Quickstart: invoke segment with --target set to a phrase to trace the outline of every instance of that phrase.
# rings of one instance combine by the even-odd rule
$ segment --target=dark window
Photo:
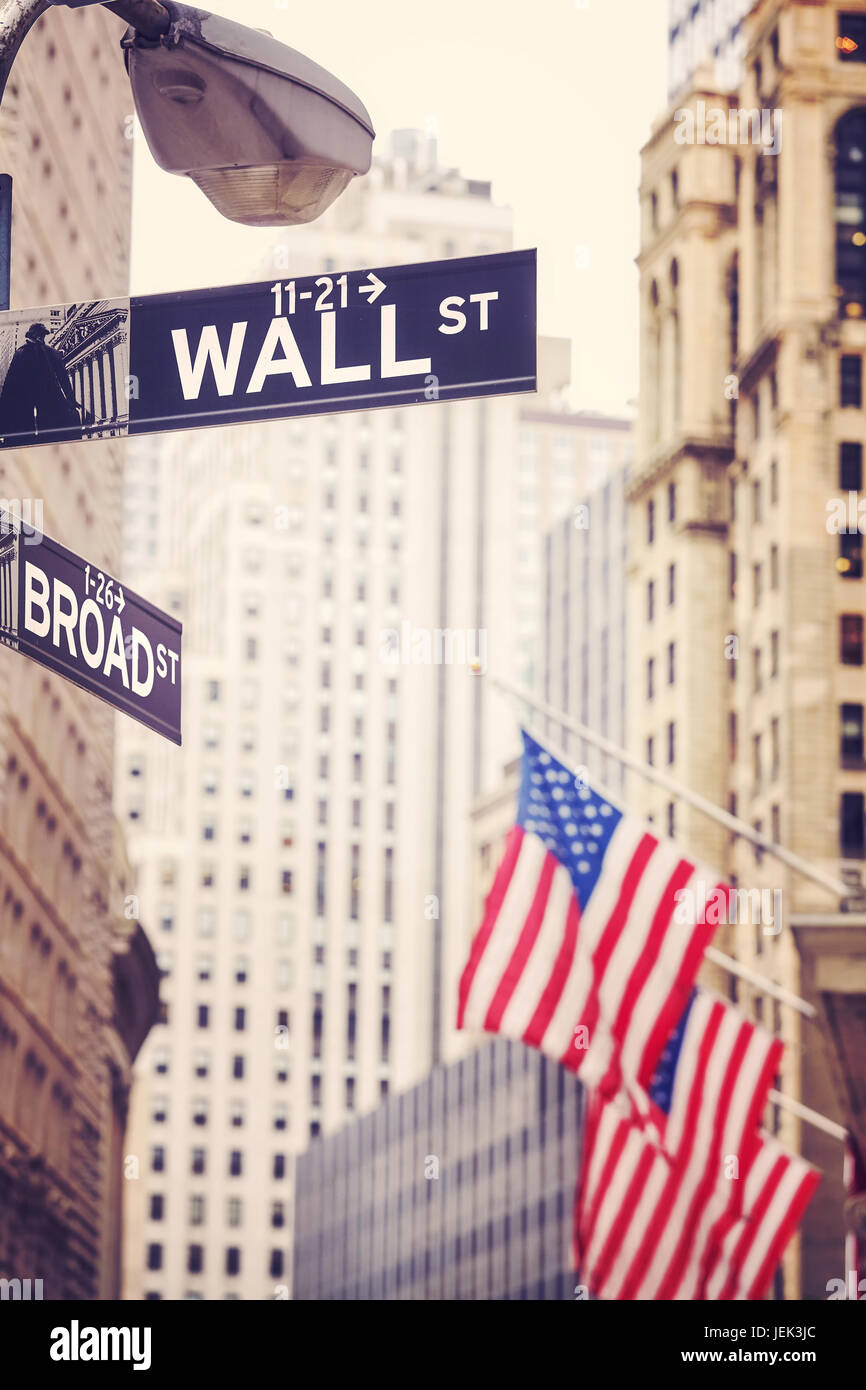
[[[672,686],[675,682],[675,643],[671,642],[668,646],[668,684]]]
[[[647,662],[647,699],[652,700],[654,696],[654,662],[653,658],[649,658]]]
[[[164,1197],[159,1194],[153,1194],[150,1198],[150,1219],[156,1221],[161,1221],[164,1216]]]
[[[673,523],[676,519],[676,485],[672,481],[668,486],[667,492],[668,508],[668,522]]]
[[[655,588],[654,583],[651,579],[647,586],[647,621],[652,622],[654,618],[654,592]]]
[[[192,1149],[191,1168],[192,1173],[196,1175],[201,1175],[205,1173],[206,1165],[206,1153],[204,1149],[200,1148]]]
[[[234,1150],[230,1152],[229,1171],[229,1176],[240,1176],[242,1172],[243,1157],[241,1151]]]
[[[243,1055],[234,1055],[232,1065],[232,1073],[233,1079],[243,1079],[245,1062]]]
[[[651,499],[648,503],[647,518],[647,539],[649,545],[654,542],[655,518],[655,512],[654,503]]]
[[[671,564],[668,568],[668,605],[673,606],[675,602],[675,565]]]
[[[270,1254],[269,1271],[270,1278],[278,1278],[282,1276],[284,1267],[284,1256],[282,1250],[271,1250]]]
[[[839,534],[839,557],[837,561],[837,570],[845,579],[860,579],[863,575],[863,536],[858,532],[844,532]]]
[[[864,619],[862,614],[841,614],[840,619],[840,660],[843,664],[858,665],[864,665]]]
[[[239,1247],[228,1247],[226,1250],[226,1274],[233,1277],[239,1273],[241,1264],[241,1253]]]
[[[840,756],[843,767],[859,767],[863,765],[864,745],[864,708],[863,704],[847,703],[841,706],[840,737]]]
[[[157,1172],[162,1172],[165,1168],[165,1149],[161,1146],[155,1146],[151,1152],[151,1170]]]
[[[278,1180],[284,1178],[285,1174],[285,1155],[281,1154],[276,1154],[273,1158],[273,1178]]]
[[[187,1261],[188,1272],[195,1274],[202,1272],[204,1260],[204,1250],[202,1245],[198,1244],[191,1244],[188,1248],[188,1263]]]
[[[675,723],[669,722],[667,726],[667,760],[669,765],[673,764],[675,760]]]
[[[204,1029],[209,1026],[209,1005],[199,1005],[197,1008],[197,1027]]]
[[[840,444],[839,459],[839,479],[841,489],[845,491],[862,491],[862,444],[854,442],[844,442]]]
[[[147,1268],[150,1270],[160,1270],[162,1267],[162,1245],[155,1243],[148,1245],[147,1258]]]
[[[866,62],[866,15],[842,12],[838,16],[838,36],[836,42],[837,55],[840,61],[861,63]]]
[[[860,355],[842,355],[840,369],[840,406],[847,407],[862,408],[862,360]],[[866,148],[866,139],[863,146]],[[866,117],[863,124],[866,125]]]
[[[840,804],[840,853],[845,858],[863,858],[866,853],[866,807],[864,807],[864,794],[859,792],[846,792],[841,795]]]
[[[244,1031],[245,1027],[245,1015],[246,1011],[244,1007],[236,1007],[234,1015],[234,1025],[235,1031]]]

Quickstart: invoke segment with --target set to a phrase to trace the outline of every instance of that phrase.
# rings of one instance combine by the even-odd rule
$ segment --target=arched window
[[[837,124],[835,136],[836,151],[835,168],[836,280],[840,298],[840,314],[852,318],[862,317],[866,306],[866,109],[860,108],[847,113]]]

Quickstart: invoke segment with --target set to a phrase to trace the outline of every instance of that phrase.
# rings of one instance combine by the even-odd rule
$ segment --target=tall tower
[[[642,368],[639,460],[630,484],[631,528],[630,623],[642,635],[640,682],[630,720],[633,747],[646,755],[654,747],[675,776],[838,880],[866,857],[863,665],[864,594],[862,534],[839,516],[862,489],[862,363],[866,340],[866,175],[866,7],[764,0],[745,19],[742,85],[726,95],[701,75],[657,126],[643,155]],[[863,1009],[863,918],[841,915],[831,895],[715,826],[654,793],[645,800],[691,848],[745,889],[776,888],[782,893],[781,922],[737,921],[719,942],[757,970],[816,1001],[829,989]],[[843,1268],[841,1150],[835,1141],[777,1111],[773,1126],[824,1170],[824,1181],[805,1219],[801,1247],[785,1261],[786,1296],[822,1297]],[[787,1042],[782,1090],[843,1122],[822,1039],[790,1010],[730,981],[732,996]]]
[[[518,401],[504,398],[298,420],[151,442],[132,451],[127,538],[130,563],[157,566],[165,581],[155,599],[184,618],[185,742],[179,756],[139,729],[125,728],[117,782],[143,902],[155,907],[153,938],[165,970],[166,1021],[143,1052],[133,1122],[137,1151],[149,1154],[146,1182],[128,1190],[127,1296],[274,1298],[288,1282],[293,1218],[290,1158],[316,1137],[423,1078],[434,1061],[465,1048],[453,1028],[457,980],[473,930],[469,807],[517,745],[511,712],[485,687],[485,668],[513,671],[515,596],[535,557],[516,555]],[[439,166],[426,136],[403,131],[396,148],[319,223],[276,245],[261,275],[297,275],[509,249],[510,216],[491,202],[490,187]]]
[[[135,920],[124,918],[124,851],[112,814],[113,716],[101,702],[4,647],[0,653],[0,1138],[0,1275],[11,1278],[42,1278],[45,1299],[112,1298],[119,1292],[121,1166],[130,1063],[155,1012],[157,980],[153,956]],[[47,306],[42,316],[51,328],[51,305],[128,293],[131,144],[124,134],[131,101],[119,47],[122,25],[100,7],[73,12],[54,10],[38,21],[24,42],[5,95],[0,120],[0,165],[13,174],[15,185],[12,296],[15,305]],[[0,494],[29,504],[48,532],[111,573],[119,571],[123,448],[118,442],[95,442],[0,453]]]

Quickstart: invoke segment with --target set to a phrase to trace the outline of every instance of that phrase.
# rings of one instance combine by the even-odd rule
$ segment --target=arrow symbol
[[[117,592],[118,596],[116,607],[119,614],[121,615],[126,605],[126,602],[123,593],[122,587],[118,586]]]
[[[368,297],[368,303],[371,304],[385,291],[386,285],[376,276],[374,272],[370,271],[367,277],[369,283],[359,285],[358,288],[359,293]]]

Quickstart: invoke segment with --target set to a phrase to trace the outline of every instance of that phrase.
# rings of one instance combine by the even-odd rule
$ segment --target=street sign
[[[0,643],[37,661],[179,745],[181,741],[181,624],[139,597],[112,577],[4,510],[0,512]]]
[[[0,448],[65,440],[133,435],[242,422],[535,391],[536,387],[536,252],[531,250],[180,293],[0,314]]]

